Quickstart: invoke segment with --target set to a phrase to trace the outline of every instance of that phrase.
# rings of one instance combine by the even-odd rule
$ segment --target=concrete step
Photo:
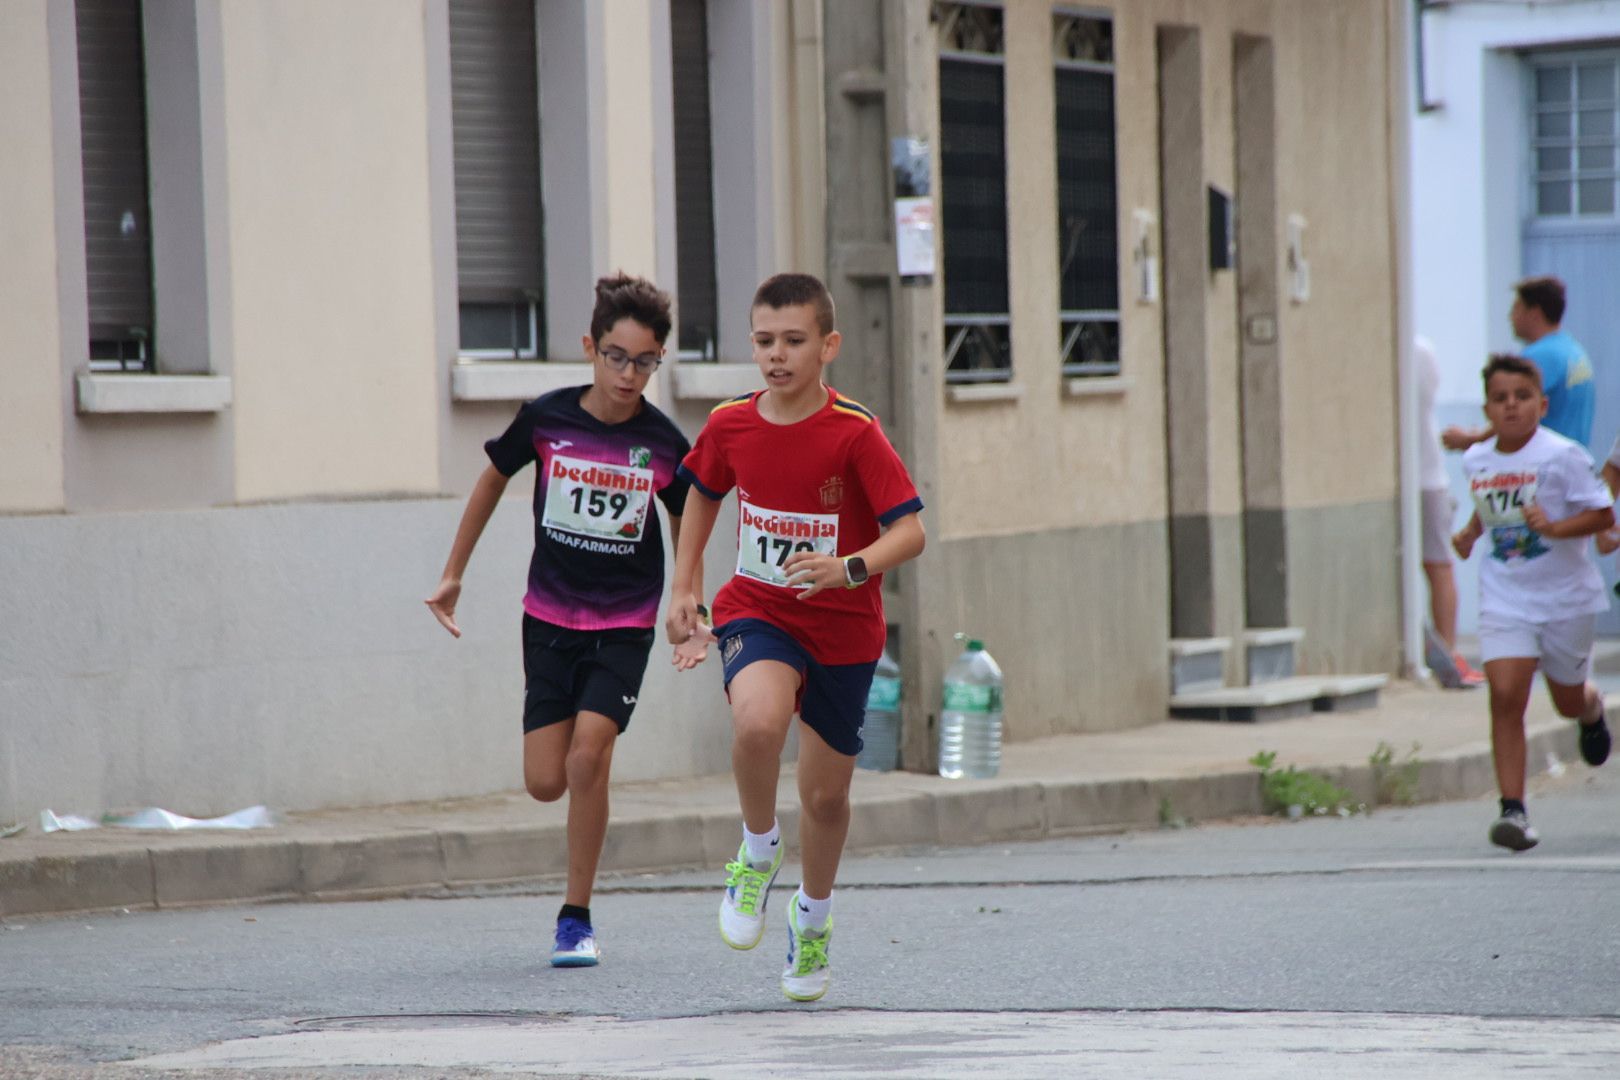
[[[1225,687],[1173,695],[1170,701],[1170,716],[1181,719],[1256,722],[1301,716],[1316,712],[1341,712],[1373,707],[1377,704],[1379,691],[1389,681],[1386,674],[1328,676],[1293,676],[1244,687]]]
[[[1231,639],[1227,637],[1183,638],[1170,639],[1169,648],[1172,695],[1215,689],[1224,686],[1224,658],[1231,645]]]
[[[1244,649],[1246,682],[1250,686],[1292,678],[1297,672],[1297,649],[1304,636],[1303,627],[1275,627],[1271,628],[1249,628],[1242,633],[1242,640]]]

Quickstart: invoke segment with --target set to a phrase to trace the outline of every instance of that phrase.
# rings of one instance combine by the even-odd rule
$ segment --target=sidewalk
[[[1203,821],[1262,812],[1257,771],[1247,760],[1259,750],[1277,751],[1277,764],[1322,770],[1371,804],[1375,785],[1368,759],[1382,741],[1393,747],[1398,763],[1416,741],[1422,766],[1416,796],[1423,802],[1494,795],[1484,690],[1444,691],[1392,682],[1374,709],[1255,724],[1170,721],[1113,733],[1062,736],[1008,745],[996,780],[951,782],[929,774],[856,772],[849,849],[857,851],[913,845],[962,845],[1157,826],[1162,815]],[[482,883],[560,879],[566,868],[565,803],[537,804],[522,793],[469,800],[287,815],[282,825],[265,830],[160,832],[116,829],[40,834],[37,827],[0,842],[0,916],[273,900],[315,900],[417,894]],[[689,780],[616,785],[602,873],[721,867],[737,851],[739,819],[731,778],[723,775]],[[1557,718],[1539,689],[1528,716],[1531,772],[1545,772],[1550,758],[1578,764],[1574,724]],[[790,767],[785,768],[780,790],[784,833],[796,835],[798,801]]]

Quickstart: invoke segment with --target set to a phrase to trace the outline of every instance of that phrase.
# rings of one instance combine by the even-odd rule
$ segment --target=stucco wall
[[[0,542],[12,586],[0,591],[0,702],[0,820],[19,820],[43,808],[94,814],[108,808],[159,805],[192,815],[222,812],[261,802],[283,809],[419,800],[520,788],[522,675],[518,624],[533,526],[526,499],[513,497],[495,514],[469,569],[458,614],[464,637],[446,635],[420,602],[436,580],[462,507],[453,499],[320,503],[185,512],[0,517]],[[639,708],[615,753],[614,775],[625,780],[721,772],[729,767],[729,723],[716,662],[677,676],[662,644],[655,646]]]
[[[54,199],[50,53],[45,0],[20,0],[0,6],[0,165],[0,347],[0,368],[5,374],[0,399],[0,512],[53,510],[63,507],[64,492],[60,368],[61,334],[59,317]]]
[[[238,501],[384,492],[433,492],[439,488],[422,15],[417,6],[374,0],[331,5],[312,0],[243,0],[221,6],[233,274],[236,482]]]

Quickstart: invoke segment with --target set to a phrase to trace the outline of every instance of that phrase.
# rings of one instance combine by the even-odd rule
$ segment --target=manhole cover
[[[294,1020],[294,1026],[302,1030],[336,1031],[341,1030],[411,1030],[473,1028],[495,1026],[525,1026],[560,1023],[564,1018],[553,1013],[515,1012],[400,1013],[385,1015],[320,1017]]]

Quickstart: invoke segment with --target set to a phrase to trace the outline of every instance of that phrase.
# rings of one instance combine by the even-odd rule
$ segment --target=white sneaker
[[[1492,843],[1515,851],[1523,851],[1534,847],[1539,841],[1539,836],[1523,811],[1511,810],[1502,814],[1492,826],[1489,836]]]
[[[719,911],[720,935],[733,949],[746,950],[757,945],[764,932],[764,918],[769,891],[779,871],[783,858],[783,845],[777,840],[773,860],[766,869],[758,869],[747,860],[746,845],[740,847],[736,860],[726,865],[728,876]]]
[[[802,930],[799,926],[797,904],[790,904],[789,921],[789,946],[786,966],[781,977],[782,992],[790,999],[797,1001],[812,1001],[820,999],[826,992],[830,981],[830,964],[828,953],[833,926],[831,918],[820,932]]]

